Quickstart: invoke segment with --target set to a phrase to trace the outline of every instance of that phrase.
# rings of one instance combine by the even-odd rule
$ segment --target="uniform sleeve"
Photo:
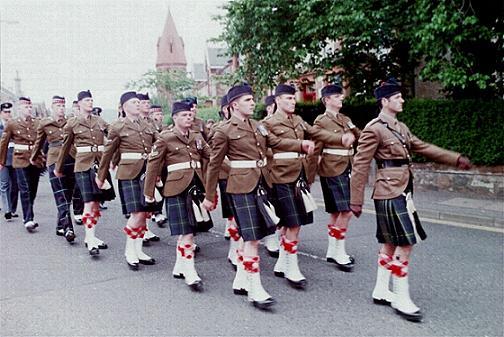
[[[37,130],[37,137],[35,143],[33,147],[32,152],[30,159],[30,161],[31,161],[35,162],[40,155],[42,155],[42,152],[47,136],[44,130],[44,126],[43,123],[39,123]]]
[[[457,166],[457,161],[461,154],[456,152],[444,149],[432,144],[424,142],[415,136],[413,134],[410,139],[411,151],[415,153],[419,154],[431,160],[436,162],[453,166]]]
[[[9,125],[12,123],[7,123],[1,137],[0,142],[0,163],[1,165],[5,165],[8,151],[8,145],[10,141],[12,133],[12,127]]]
[[[206,176],[206,184],[205,188],[206,194],[206,199],[211,201],[215,200],[215,197],[219,174],[222,164],[226,155],[228,151],[228,139],[222,130],[217,130],[214,135],[212,143],[213,145],[209,163]]]
[[[283,138],[277,136],[269,130],[266,137],[267,142],[267,146],[281,151],[290,152],[302,152],[302,140],[291,139]]]
[[[364,192],[368,177],[371,162],[378,147],[379,141],[379,136],[370,128],[366,128],[362,133],[358,141],[357,153],[354,157],[353,161],[350,185],[351,187],[351,199],[350,203],[356,205],[363,205],[364,201]]]
[[[120,139],[119,130],[115,127],[109,127],[108,141],[109,140],[105,146],[104,152],[101,158],[98,171],[98,179],[102,181],[106,179],[110,164],[113,158],[119,153],[118,149],[120,144]]]
[[[342,146],[342,135],[325,129],[319,125],[312,126],[307,123],[303,121],[306,131],[313,141],[316,141],[333,146]]]
[[[164,138],[159,138],[152,147],[152,151],[149,155],[146,168],[146,175],[144,185],[144,194],[152,199],[154,196],[154,190],[157,178],[160,174],[161,170],[165,165],[164,164],[166,153],[168,149],[167,144]]]
[[[62,172],[62,168],[66,157],[70,151],[72,146],[74,142],[73,123],[67,122],[67,123],[65,127],[65,134],[62,146],[55,165],[55,170],[59,172]]]

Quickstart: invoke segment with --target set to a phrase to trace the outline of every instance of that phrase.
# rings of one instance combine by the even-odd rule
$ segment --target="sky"
[[[49,107],[51,97],[56,94],[66,96],[67,102],[74,100],[79,91],[90,89],[96,105],[106,109],[115,109],[128,81],[139,79],[147,71],[155,68],[157,39],[161,35],[169,8],[179,34],[184,39],[187,62],[189,66],[193,63],[204,63],[206,40],[218,36],[222,30],[219,24],[211,19],[215,14],[222,14],[221,7],[227,0],[31,0],[0,0],[0,60],[2,85],[13,91],[17,70],[21,79],[21,88],[24,95],[28,96],[35,102],[45,102]]]

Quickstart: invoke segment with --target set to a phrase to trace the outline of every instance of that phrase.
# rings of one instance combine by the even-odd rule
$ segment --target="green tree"
[[[335,66],[342,67],[332,76],[338,76],[349,83],[354,94],[370,95],[377,81],[392,73],[398,77],[412,90],[416,67],[423,61],[424,65],[420,75],[423,79],[439,81],[448,93],[454,95],[487,93],[495,96],[504,94],[502,84],[502,2],[479,2],[477,9],[471,0],[399,0],[395,1],[363,0],[359,1],[349,0],[330,1],[320,0],[235,0],[224,6],[226,13],[218,18],[225,29],[219,39],[228,43],[230,54],[238,54],[242,57],[238,76],[263,89],[273,87],[274,83],[297,77],[308,71],[324,74]]]

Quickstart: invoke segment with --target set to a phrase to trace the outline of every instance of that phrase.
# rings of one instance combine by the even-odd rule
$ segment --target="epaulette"
[[[365,128],[367,128],[380,121],[380,118],[378,117],[376,117],[366,124]]]

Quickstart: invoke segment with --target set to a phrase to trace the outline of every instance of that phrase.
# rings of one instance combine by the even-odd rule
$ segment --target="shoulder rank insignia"
[[[257,129],[262,136],[265,137],[268,135],[268,131],[264,125],[262,124],[258,124]]]
[[[149,155],[149,158],[154,158],[159,155],[159,152],[157,150],[157,146],[155,145],[153,145],[151,151]]]
[[[201,139],[197,138],[195,141],[197,150],[202,150],[203,148],[203,143]]]

